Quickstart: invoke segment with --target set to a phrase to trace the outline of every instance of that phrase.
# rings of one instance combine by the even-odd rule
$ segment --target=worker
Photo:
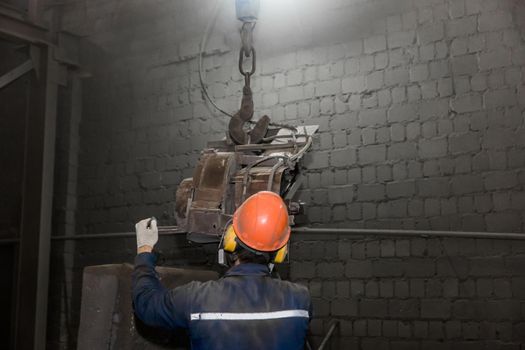
[[[220,249],[225,251],[231,266],[222,278],[216,281],[199,282],[195,281],[169,290],[162,285],[155,272],[155,255],[151,252],[158,239],[157,220],[145,219],[135,224],[138,248],[133,275],[133,300],[136,315],[147,325],[173,330],[182,328],[188,330],[192,349],[304,349],[311,312],[311,300],[307,288],[301,285],[270,277],[269,265],[283,261],[286,255],[291,230],[288,221],[288,214],[285,204],[279,195],[268,191],[261,191],[251,196],[234,212],[232,224],[225,231],[220,244]]]

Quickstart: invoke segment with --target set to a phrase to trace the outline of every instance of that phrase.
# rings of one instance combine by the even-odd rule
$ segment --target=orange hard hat
[[[235,212],[233,218],[233,226],[235,233],[240,241],[249,248],[259,251],[268,252],[272,252],[281,248],[288,242],[291,230],[288,220],[288,212],[285,203],[279,195],[273,192],[267,191],[260,191],[247,199]]]

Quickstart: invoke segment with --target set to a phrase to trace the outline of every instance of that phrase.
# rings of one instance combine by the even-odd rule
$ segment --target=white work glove
[[[153,248],[156,243],[157,243],[158,239],[158,233],[157,222],[156,218],[152,217],[153,218],[144,219],[136,223],[135,227],[137,239],[137,248],[144,246],[149,246]]]

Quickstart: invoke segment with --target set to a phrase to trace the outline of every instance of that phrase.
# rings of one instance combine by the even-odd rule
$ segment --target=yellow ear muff
[[[236,239],[236,235],[232,224],[226,229],[223,240],[223,247],[225,251],[229,252],[233,252],[236,250],[237,244]]]
[[[284,260],[287,254],[288,250],[288,244],[286,244],[286,245],[279,249],[275,254],[273,261],[275,263],[282,263]]]

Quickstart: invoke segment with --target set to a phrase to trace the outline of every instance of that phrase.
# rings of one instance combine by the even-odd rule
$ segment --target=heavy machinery
[[[235,145],[226,141],[209,143],[211,147],[202,152],[192,178],[183,179],[177,190],[175,215],[179,230],[186,232],[189,240],[201,243],[218,241],[235,210],[247,197],[259,191],[268,190],[280,194],[288,205],[291,220],[293,224],[293,216],[299,213],[301,204],[292,200],[300,184],[298,162],[311,145],[311,134],[317,130],[317,126],[308,126],[299,134],[281,129],[272,136],[265,136],[270,142],[257,144]]]
[[[186,232],[189,240],[201,243],[218,241],[236,208],[249,196],[261,190],[268,190],[280,194],[288,204],[291,222],[300,209],[300,203],[291,201],[300,184],[297,164],[312,144],[312,134],[317,131],[317,126],[306,126],[296,127],[272,122],[266,114],[253,123],[254,107],[250,82],[256,68],[256,53],[252,43],[252,34],[257,18],[259,0],[236,0],[237,18],[242,22],[241,33],[241,45],[238,62],[239,72],[245,77],[240,110],[232,115],[219,108],[209,96],[202,78],[202,69],[199,69],[203,93],[212,105],[231,118],[225,140],[208,142],[208,148],[203,150],[192,178],[184,179],[179,186],[176,195],[175,217],[178,225],[177,229]],[[202,53],[209,27],[201,44],[201,53],[199,57],[199,67],[202,67]],[[250,65],[248,70],[245,65]]]
[[[219,141],[211,141],[201,153],[192,177],[183,180],[179,185],[176,192],[174,215],[178,226],[159,227],[159,233],[186,233],[188,240],[199,243],[219,242],[235,211],[248,196],[263,190],[273,191],[281,196],[287,204],[291,225],[302,204],[292,199],[301,183],[298,163],[311,146],[312,138],[318,127],[314,125],[296,127],[272,122],[268,116],[263,116],[256,122],[252,122],[254,107],[250,82],[256,67],[256,54],[251,42],[258,1],[237,0],[238,18],[243,22],[241,33],[242,45],[239,55],[239,71],[245,77],[240,111],[232,115],[220,110],[231,118],[225,138]],[[187,348],[185,335],[169,333],[148,327],[132,316],[129,276],[132,268],[129,264],[86,267],[84,272],[78,349],[109,348],[127,348],[158,349],[165,346]],[[174,287],[195,280],[205,281],[219,278],[217,272],[163,267],[156,269],[167,287]],[[212,105],[216,106],[208,95],[201,76],[203,92]],[[251,69],[245,70],[246,58],[251,59]],[[198,66],[202,67],[202,45]]]

